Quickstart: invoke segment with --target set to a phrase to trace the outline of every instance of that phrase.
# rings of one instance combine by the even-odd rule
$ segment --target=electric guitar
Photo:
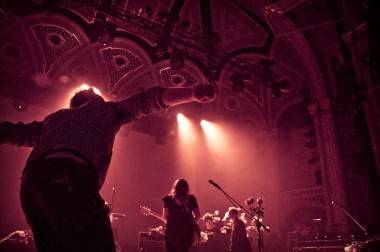
[[[140,206],[140,213],[146,216],[152,216],[157,219],[161,221],[166,224],[167,222],[161,215],[153,211],[149,208],[145,206]],[[201,234],[199,226],[194,222],[194,228],[193,241],[192,246],[194,246],[198,244],[200,242],[201,238]]]
[[[146,216],[152,216],[161,221],[162,221],[165,225],[167,221],[159,214],[153,211],[149,208],[144,206],[140,206],[140,210],[141,214],[142,214]]]

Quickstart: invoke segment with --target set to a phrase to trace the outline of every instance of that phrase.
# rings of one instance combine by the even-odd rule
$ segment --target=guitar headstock
[[[146,216],[151,215],[152,211],[150,208],[144,206],[140,206],[140,210],[141,214],[142,214]]]

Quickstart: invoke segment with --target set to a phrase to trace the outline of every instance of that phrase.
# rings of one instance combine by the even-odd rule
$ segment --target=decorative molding
[[[319,207],[324,209],[325,207],[325,194],[323,186],[318,186],[316,187],[305,188],[294,190],[288,191],[283,193],[282,200],[283,201],[285,206],[287,206],[285,210],[288,212],[292,211],[293,209],[300,208],[303,206],[312,206]]]
[[[32,27],[32,31],[39,42],[45,58],[45,63],[44,68],[47,73],[54,62],[66,52],[79,46],[80,42],[76,35],[71,33],[64,28],[56,25],[50,25],[40,24]]]
[[[124,48],[107,47],[100,50],[101,55],[105,63],[108,70],[110,85],[114,86],[118,81],[131,72],[138,70],[143,64],[139,57],[130,51]],[[119,59],[126,59],[125,63],[118,65],[115,63]]]

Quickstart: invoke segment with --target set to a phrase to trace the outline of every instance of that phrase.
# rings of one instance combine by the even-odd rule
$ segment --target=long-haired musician
[[[200,217],[200,212],[197,201],[194,195],[189,194],[189,185],[185,179],[177,179],[174,183],[172,188],[170,194],[163,198],[164,205],[163,212],[163,218],[167,220],[167,223],[165,237],[165,243],[168,252],[188,252],[192,245],[197,232],[197,228],[196,223]]]
[[[229,219],[233,221],[230,243],[230,252],[249,252],[251,251],[251,247],[248,239],[244,222],[239,218],[239,211],[238,209],[234,207],[230,207],[227,214]]]

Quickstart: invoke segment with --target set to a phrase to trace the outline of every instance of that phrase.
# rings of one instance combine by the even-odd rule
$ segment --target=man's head
[[[231,220],[236,221],[234,220],[238,219],[239,213],[239,209],[234,207],[230,207],[228,211],[228,216]]]
[[[89,101],[95,100],[99,100],[104,101],[104,100],[100,95],[96,94],[93,88],[88,88],[90,89],[82,90],[80,91],[75,93],[75,95],[71,98],[70,103],[70,108],[77,108],[81,106]]]
[[[202,217],[204,218],[202,218],[205,223],[207,231],[208,230],[210,230],[214,228],[215,227],[214,218],[212,214],[208,213],[207,213]]]

